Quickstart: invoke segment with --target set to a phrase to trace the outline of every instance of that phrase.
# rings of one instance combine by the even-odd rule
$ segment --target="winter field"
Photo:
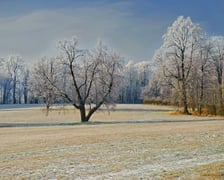
[[[46,117],[44,107],[0,107],[0,179],[224,179],[224,119],[221,117],[202,117],[178,115],[173,115],[169,112],[176,110],[171,107],[144,105],[117,105],[114,111],[109,112],[105,110],[96,113],[88,124],[82,125],[79,122],[79,112],[70,107],[54,107]]]

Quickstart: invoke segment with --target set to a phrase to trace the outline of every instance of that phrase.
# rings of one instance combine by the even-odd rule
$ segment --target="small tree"
[[[42,58],[35,67],[34,70],[34,83],[32,88],[33,88],[37,95],[43,98],[45,103],[46,103],[46,114],[47,116],[50,108],[50,107],[54,101],[56,96],[54,88],[54,86],[51,86],[57,83],[57,81],[60,81],[60,76],[59,78],[56,66],[57,67],[55,59],[51,59],[49,60],[45,58]]]
[[[59,48],[61,51],[60,57],[56,59],[52,65],[55,73],[54,76],[55,78],[50,77],[50,75],[45,73],[42,78],[46,81],[48,85],[48,89],[52,87],[52,91],[60,97],[64,98],[68,102],[80,111],[81,122],[88,122],[92,115],[104,104],[109,105],[113,103],[116,98],[120,79],[120,75],[122,66],[121,59],[117,54],[112,52],[108,50],[108,48],[101,43],[99,43],[96,49],[92,51],[85,50],[81,50],[77,48],[78,40],[74,38],[69,41],[63,41],[59,42]],[[40,69],[44,67],[38,67]]]

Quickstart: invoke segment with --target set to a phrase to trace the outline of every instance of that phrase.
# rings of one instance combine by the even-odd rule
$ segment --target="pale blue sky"
[[[73,36],[78,36],[80,43],[80,47],[87,48],[95,47],[94,46],[98,40],[102,40],[112,48],[116,50],[124,57],[128,60],[130,59],[135,61],[150,60],[155,50],[160,47],[162,40],[162,36],[175,19],[181,15],[191,17],[193,22],[199,23],[206,32],[210,35],[224,35],[224,0],[113,0],[47,0],[0,0],[0,58],[12,54],[17,54],[22,56],[28,61],[32,61],[44,56],[57,56],[56,42],[61,39],[70,38]]]

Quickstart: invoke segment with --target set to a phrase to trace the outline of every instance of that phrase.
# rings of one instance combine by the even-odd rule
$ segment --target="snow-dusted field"
[[[0,179],[179,179],[221,179],[221,174],[224,173],[224,120],[220,117],[206,117],[207,122],[201,117],[169,115],[168,111],[172,110],[172,108],[154,106],[132,105],[118,105],[118,110],[110,113],[106,112],[98,112],[91,121],[100,121],[104,122],[108,121],[116,123],[105,124],[65,126],[27,127],[0,128]],[[16,109],[0,112],[0,123],[9,123],[50,123],[54,122],[54,117],[56,122],[67,122],[78,121],[78,113],[72,109],[60,110],[61,111],[53,110],[47,118],[42,108],[36,108],[34,109]],[[160,120],[172,120],[177,122],[157,122]],[[129,123],[139,121],[141,123]],[[185,122],[178,122],[184,119]],[[185,120],[195,120],[194,122]],[[150,123],[154,121],[158,123]]]

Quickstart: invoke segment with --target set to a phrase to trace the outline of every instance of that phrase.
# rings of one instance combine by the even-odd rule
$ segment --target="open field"
[[[170,107],[134,105],[125,106],[119,104],[118,110],[110,113],[106,112],[98,112],[91,121],[112,122],[109,124],[100,123],[83,125],[67,126],[25,127],[0,128],[0,179],[179,179],[222,179],[221,174],[224,174],[224,120],[220,117],[208,117],[204,118],[200,117],[176,115],[169,115]],[[79,121],[79,113],[69,108],[65,110],[53,110],[47,118],[44,114],[43,109],[36,108],[32,109],[15,109],[0,111],[0,123],[70,123]],[[163,120],[168,122],[159,122]]]
[[[223,119],[223,117],[216,116],[210,117],[203,117],[183,115],[169,115],[169,112],[175,111],[175,108],[167,106],[144,105],[136,104],[132,104],[128,105],[118,104],[114,109],[109,112],[104,108],[94,114],[90,121],[93,122],[116,122],[139,121],[177,121],[182,120],[180,121],[187,120],[210,120]],[[19,108],[15,106],[7,106],[2,109],[0,105],[0,123],[26,123],[30,124],[35,123],[75,123],[80,122],[80,116],[79,111],[70,106],[62,107],[55,107],[50,110],[49,114],[50,115],[46,116],[46,111],[44,107],[45,106],[41,107]]]

